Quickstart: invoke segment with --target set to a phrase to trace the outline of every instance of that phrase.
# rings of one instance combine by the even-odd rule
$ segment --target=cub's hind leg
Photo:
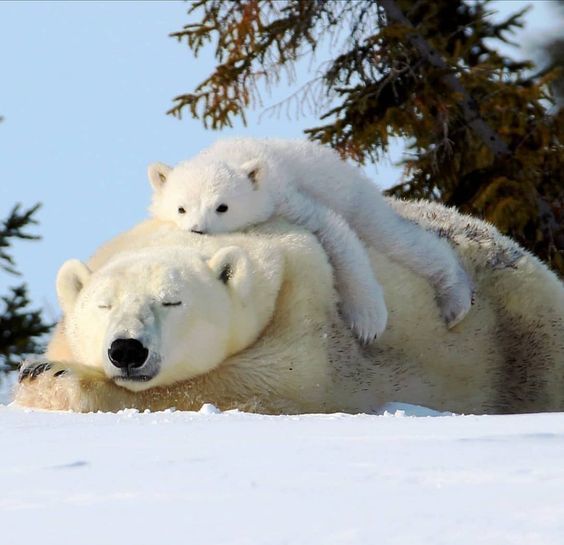
[[[379,192],[375,189],[376,197],[363,199],[354,217],[349,219],[351,225],[366,243],[428,280],[435,290],[437,303],[447,327],[452,328],[462,320],[471,308],[474,292],[474,284],[459,261],[455,252],[449,244],[433,233],[427,231],[415,223],[403,218],[388,206]]]

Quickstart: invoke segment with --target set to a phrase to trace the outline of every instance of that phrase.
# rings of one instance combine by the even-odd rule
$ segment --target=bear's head
[[[268,220],[275,212],[274,202],[267,186],[263,182],[265,178],[266,165],[258,160],[249,161],[241,165],[234,165],[208,158],[198,158],[184,162],[172,168],[162,163],[151,164],[148,169],[148,174],[153,190],[153,195],[150,213],[157,219],[174,223],[183,230],[201,234],[212,234],[233,232]]]
[[[175,383],[209,372],[230,356],[253,343],[270,319],[280,282],[276,275],[266,274],[255,267],[248,253],[236,246],[224,247],[209,258],[184,245],[140,250],[122,254],[94,272],[78,260],[67,261],[60,269],[57,279],[57,293],[64,316],[65,333],[73,356],[77,362],[103,369],[107,376],[121,386],[134,391]]]

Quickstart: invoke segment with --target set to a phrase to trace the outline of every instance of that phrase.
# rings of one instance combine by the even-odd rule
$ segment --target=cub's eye
[[[220,204],[216,209],[217,212],[220,213],[224,213],[228,210],[228,206],[225,204]]]
[[[179,207],[178,209],[178,213],[181,214],[185,214],[186,212],[185,208],[183,207]]]
[[[176,301],[178,302],[164,302],[161,304],[165,307],[168,307],[179,306],[183,303],[180,301]]]
[[[98,305],[98,308],[101,309],[108,310],[112,308],[111,305],[107,304],[103,305]]]

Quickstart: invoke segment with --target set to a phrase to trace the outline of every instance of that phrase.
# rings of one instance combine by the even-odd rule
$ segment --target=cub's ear
[[[83,263],[76,259],[72,259],[65,262],[59,270],[56,281],[56,287],[59,303],[62,309],[65,314],[73,309],[74,305],[79,294],[91,276],[91,270]]]
[[[217,278],[237,294],[241,299],[245,299],[250,295],[252,286],[252,272],[249,258],[247,254],[240,248],[236,246],[230,246],[218,250],[212,258],[208,260],[207,264],[214,273]]]
[[[244,163],[241,167],[251,182],[254,188],[257,189],[266,174],[266,166],[264,162],[259,159],[254,159]]]
[[[166,182],[169,174],[172,169],[171,167],[165,164],[160,162],[156,162],[149,165],[148,170],[148,177],[152,187],[156,191],[161,190]]]

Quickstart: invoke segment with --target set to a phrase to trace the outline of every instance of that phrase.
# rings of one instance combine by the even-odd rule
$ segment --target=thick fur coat
[[[387,311],[381,287],[371,268],[371,264],[362,242],[424,277],[436,290],[436,301],[448,326],[453,327],[464,318],[471,306],[473,286],[450,246],[415,223],[406,221],[388,205],[377,187],[358,167],[343,161],[335,150],[310,141],[239,138],[220,140],[193,158],[172,168],[160,163],[150,165],[148,173],[154,190],[151,211],[155,218],[175,223],[179,228],[197,233],[212,234],[234,232],[266,221],[278,215],[315,233],[329,257],[333,268],[342,314],[362,341],[371,341],[383,333],[387,321]]]
[[[361,347],[337,312],[332,269],[316,237],[300,228],[277,220],[252,228],[247,232],[206,237],[183,232],[170,225],[148,221],[118,237],[100,249],[88,264],[94,272],[88,282],[97,282],[121,255],[154,252],[156,262],[160,251],[181,245],[200,255],[205,264],[222,248],[237,246],[247,255],[249,279],[246,312],[258,317],[245,343],[211,369],[184,379],[191,362],[189,352],[176,368],[178,380],[168,378],[166,384],[136,391],[115,384],[96,357],[87,362],[72,348],[80,345],[82,338],[70,339],[72,312],[68,309],[49,346],[45,362],[25,365],[15,401],[23,406],[82,411],[113,410],[128,407],[157,410],[166,408],[197,409],[206,401],[225,409],[235,408],[272,414],[311,412],[372,412],[388,401],[415,403],[436,409],[467,413],[507,413],[564,410],[564,285],[541,262],[487,224],[436,204],[390,201],[390,205],[409,221],[415,221],[452,244],[476,284],[478,298],[465,320],[449,331],[433,303],[433,290],[425,280],[370,248],[372,265],[382,283],[389,312],[388,327],[380,340],[367,347]],[[191,274],[204,274],[199,267],[188,265]],[[233,311],[228,302],[225,311]]]

